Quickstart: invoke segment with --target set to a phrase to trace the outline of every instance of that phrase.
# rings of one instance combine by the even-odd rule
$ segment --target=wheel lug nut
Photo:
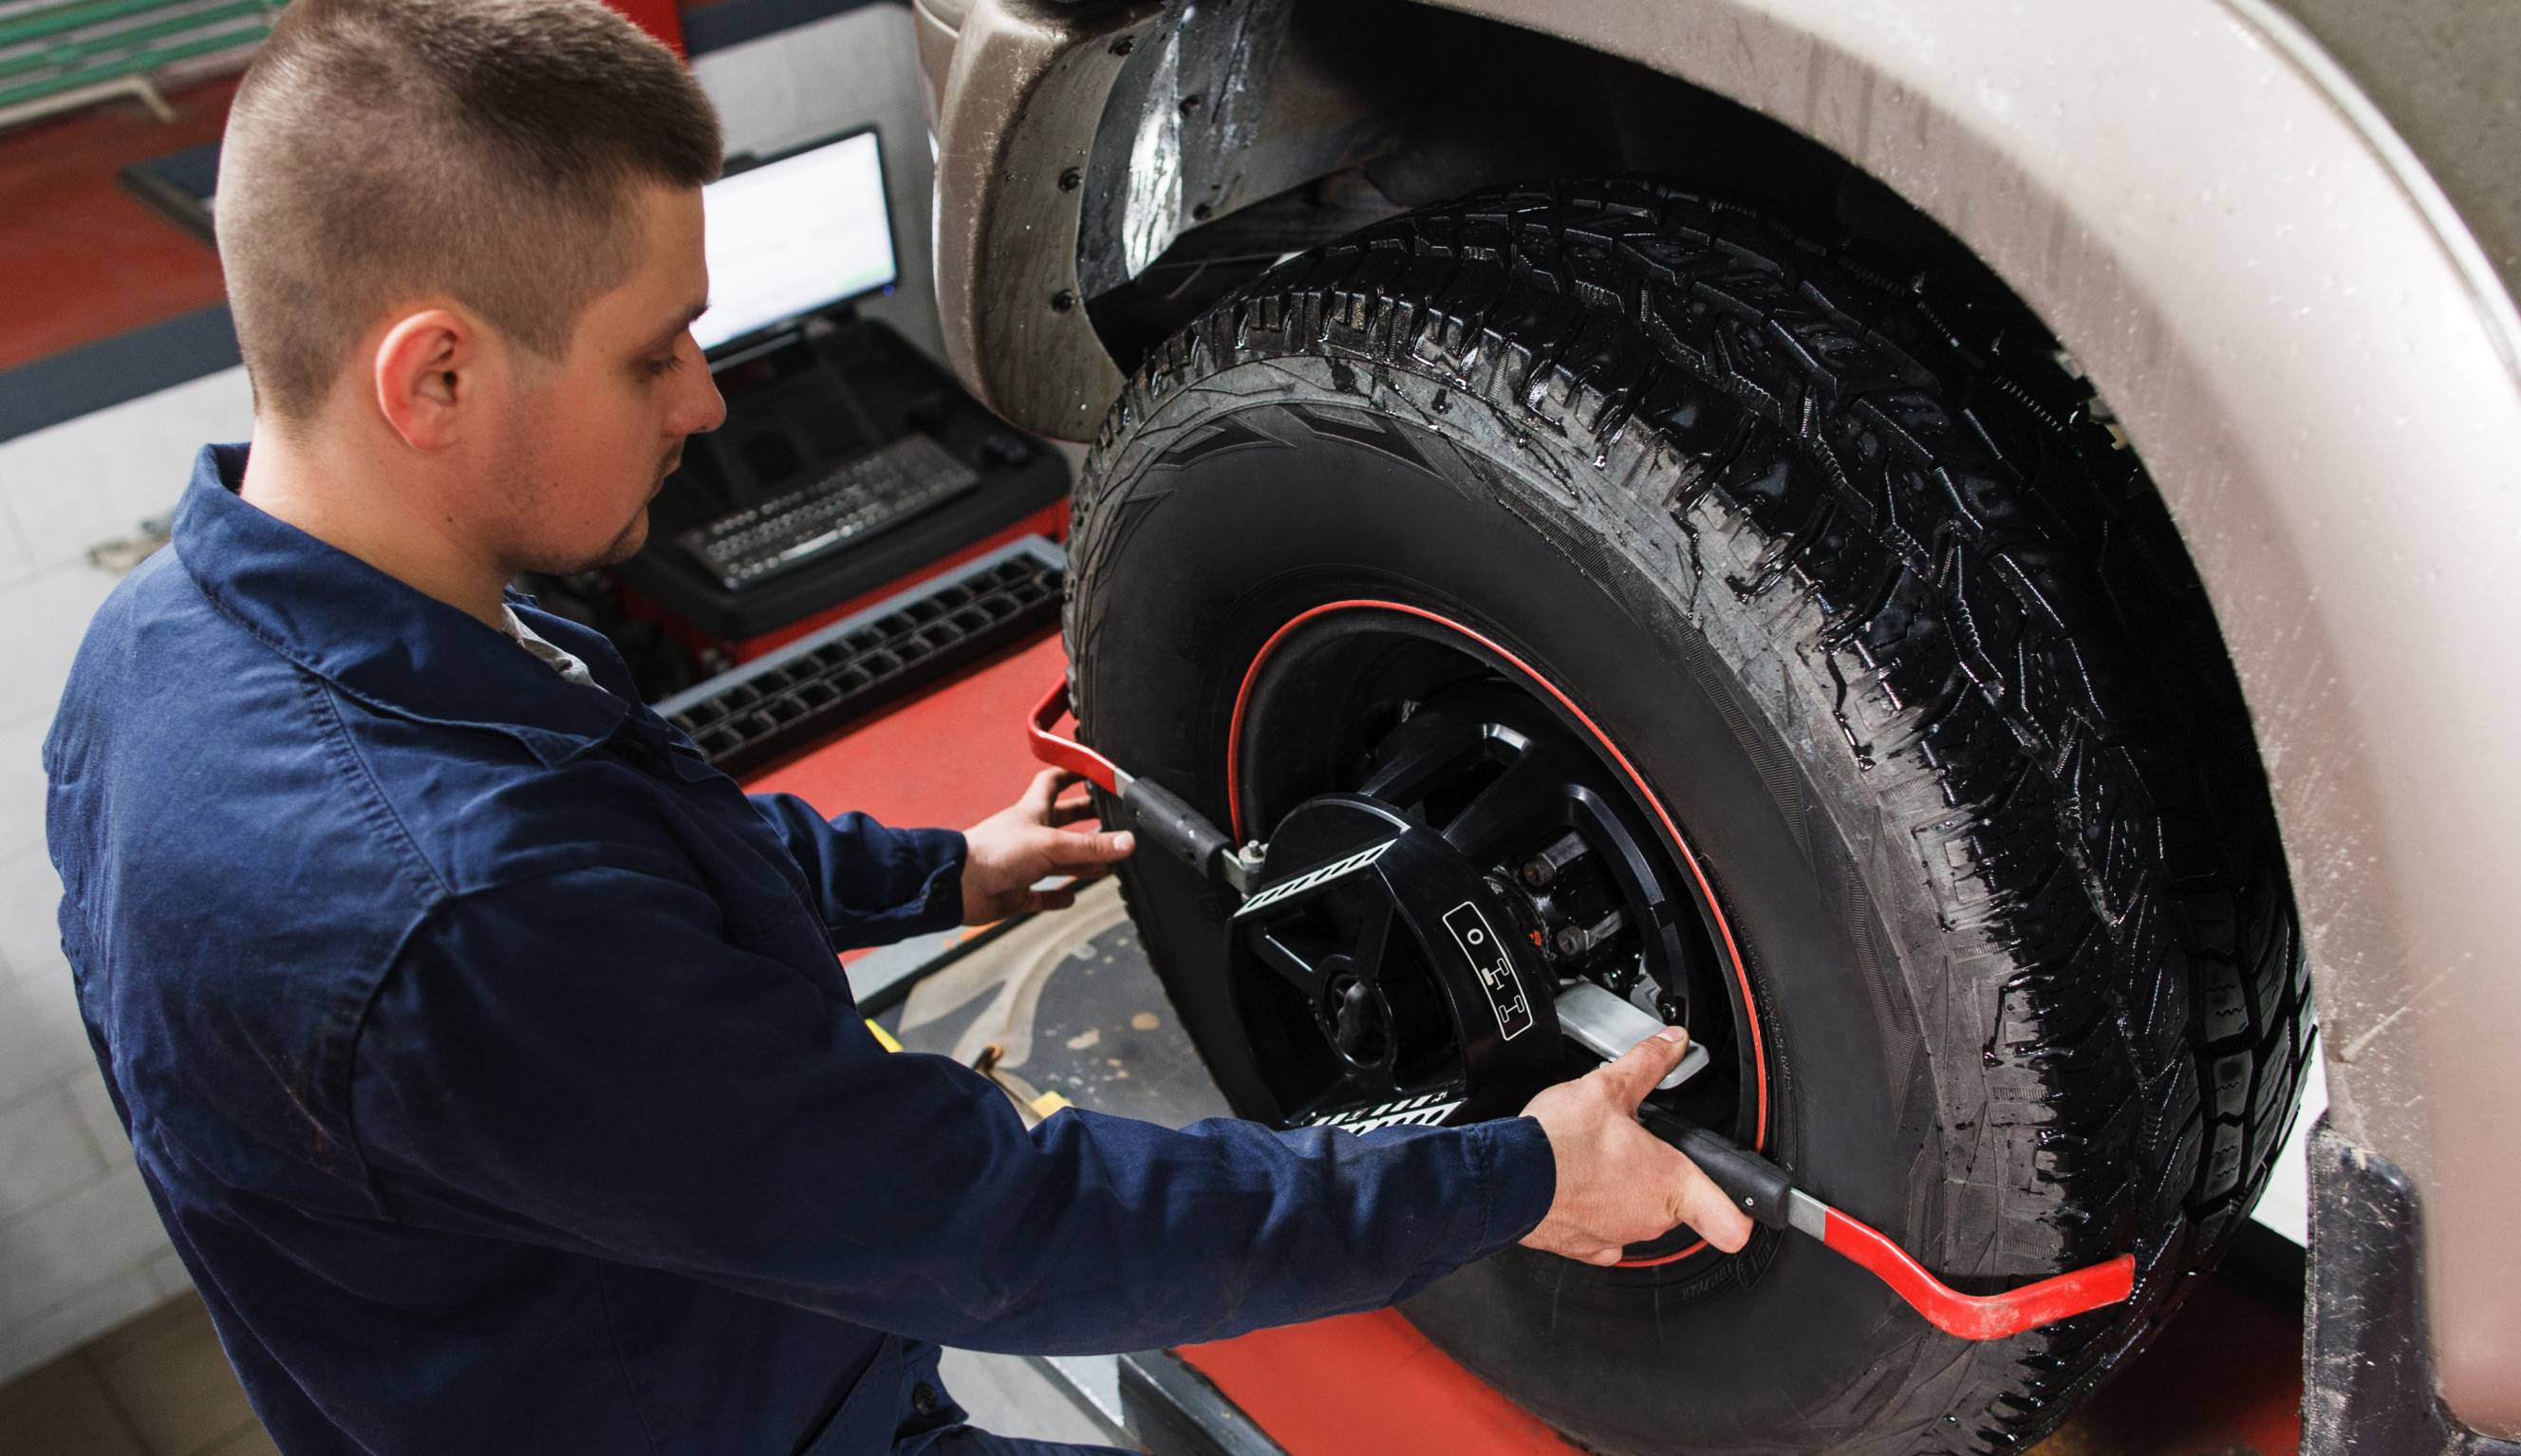
[[[1578,835],[1571,831],[1561,836],[1557,841],[1525,863],[1520,873],[1525,884],[1535,888],[1550,885],[1567,866],[1585,852],[1586,845]]]

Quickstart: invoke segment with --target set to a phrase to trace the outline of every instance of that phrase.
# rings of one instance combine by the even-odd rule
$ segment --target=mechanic
[[[1693,1166],[1632,1120],[1636,1102],[1681,1056],[1677,1028],[1506,1120],[1455,1129],[1283,1133],[1222,1118],[1181,1130],[1070,1110],[1029,1131],[995,1085],[945,1058],[882,1052],[854,1007],[835,951],[1069,902],[1037,882],[1105,873],[1131,837],[1087,830],[1052,775],[965,834],[826,819],[791,796],[746,796],[637,699],[606,641],[506,589],[519,572],[574,573],[629,556],[685,439],[724,414],[688,327],[706,304],[701,188],[721,163],[715,114],[676,59],[594,0],[297,0],[237,91],[219,175],[218,242],[254,399],[254,444],[203,451],[163,550],[123,581],[91,625],[44,752],[63,933],[93,1042],[158,1207],[261,1419],[287,1453],[1046,1450],[975,1432],[938,1383],[938,1342],[1025,1353],[1144,1348],[1387,1303],[1513,1242],[1599,1263],[1680,1221],[1736,1250],[1750,1225]]]

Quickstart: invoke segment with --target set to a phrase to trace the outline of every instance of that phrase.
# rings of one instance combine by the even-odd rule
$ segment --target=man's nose
[[[713,432],[723,424],[727,414],[726,404],[704,361],[701,368],[687,372],[696,378],[692,396],[686,401],[684,413],[677,423],[682,427],[674,432],[681,434],[704,433]]]

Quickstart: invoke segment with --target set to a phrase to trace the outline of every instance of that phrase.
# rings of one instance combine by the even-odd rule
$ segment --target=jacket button
[[[934,1417],[940,1409],[940,1398],[935,1387],[922,1381],[914,1387],[911,1397],[913,1407],[917,1414],[923,1417]]]

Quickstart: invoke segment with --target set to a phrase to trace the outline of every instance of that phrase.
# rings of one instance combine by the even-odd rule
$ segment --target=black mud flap
[[[2421,1226],[2413,1185],[2397,1165],[2337,1134],[2323,1114],[2309,1140],[2311,1219],[2306,1319],[2302,1456],[2521,1456],[2521,1445],[2470,1432],[2444,1405],[2438,1393],[2425,1328],[2420,1263]]]

